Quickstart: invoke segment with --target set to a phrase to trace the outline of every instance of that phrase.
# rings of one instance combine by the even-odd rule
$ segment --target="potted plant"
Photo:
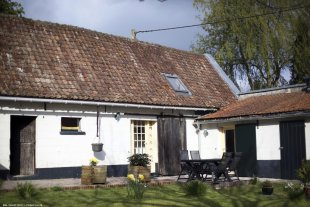
[[[307,198],[310,199],[310,161],[304,160],[303,159],[301,167],[297,170],[296,175],[298,179],[302,182],[303,182],[304,186],[304,190]]]
[[[96,139],[99,141],[96,143],[92,143],[92,149],[94,152],[98,152],[102,151],[103,147],[103,143],[100,143],[100,137],[96,137]]]
[[[151,161],[148,154],[135,154],[129,157],[128,158],[129,163],[128,170],[128,174],[132,174],[136,177],[140,174],[142,174],[144,177],[145,182],[149,182],[150,180],[150,167],[149,165]]]
[[[273,192],[273,187],[272,183],[268,180],[267,180],[263,182],[262,185],[262,193],[265,195],[271,195]]]
[[[90,159],[90,162],[88,166],[82,166],[81,180],[81,184],[86,185],[91,185],[93,182],[93,175],[94,171],[93,170],[93,166],[96,166],[99,161],[95,158],[91,158],[93,159]]]
[[[107,171],[107,166],[101,165],[103,166],[97,166],[97,165],[99,162],[99,160],[95,158],[91,158],[89,161],[89,165],[87,166],[82,166],[81,183],[81,184],[88,185],[89,185],[97,183],[106,183]]]
[[[101,184],[106,183],[107,171],[107,166],[101,165],[102,166],[97,166],[97,165],[99,162],[100,161],[95,158],[91,158],[90,161],[90,165],[92,168],[92,182],[93,184],[97,184],[99,183]]]

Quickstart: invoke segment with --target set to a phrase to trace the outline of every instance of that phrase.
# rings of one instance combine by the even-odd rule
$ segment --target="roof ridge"
[[[193,51],[188,51],[171,47],[155,43],[144,41],[137,39],[133,39],[128,37],[112,34],[107,33],[91,29],[78,26],[71,25],[62,23],[53,22],[41,20],[37,20],[26,17],[21,17],[14,15],[8,14],[4,14],[0,13],[0,17],[3,16],[5,16],[17,19],[21,19],[25,21],[37,23],[44,25],[58,26],[60,27],[76,29],[83,31],[92,32],[97,34],[106,36],[114,38],[119,38],[123,40],[131,42],[135,42],[139,44],[145,44],[145,45],[161,47],[172,50],[175,50],[181,52],[188,53],[194,55],[200,56],[204,56],[204,54],[197,53]]]

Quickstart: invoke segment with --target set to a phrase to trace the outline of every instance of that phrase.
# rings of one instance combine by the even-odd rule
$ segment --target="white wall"
[[[38,103],[0,102],[0,163],[5,169],[9,169],[10,161],[10,115],[32,116],[36,116],[36,168],[73,167],[89,164],[89,158],[96,157],[100,160],[99,164],[112,165],[116,165],[129,164],[127,159],[131,154],[131,120],[145,120],[154,122],[153,128],[154,130],[152,136],[155,138],[152,140],[153,162],[158,162],[157,118],[157,116],[129,115],[121,115],[119,122],[115,118],[115,113],[119,110],[112,112],[112,107],[108,108],[100,107],[100,133],[101,141],[103,144],[103,152],[93,152],[91,146],[92,143],[96,141],[96,106],[73,105],[67,104],[48,104],[44,109],[44,104]],[[61,117],[76,117],[81,118],[80,126],[82,131],[86,133],[85,135],[61,135]],[[191,127],[187,131],[190,142],[194,145],[194,140],[197,140],[197,134],[193,139],[194,128],[189,120],[187,124]],[[139,113],[146,113],[145,109],[139,109]],[[151,169],[155,172],[155,163]]]
[[[257,156],[257,160],[280,160],[281,158],[280,145],[280,137],[279,122],[275,121],[260,121],[259,124],[258,129],[256,126],[256,136]]]
[[[186,119],[186,137],[187,149],[188,151],[193,150],[199,150],[199,146],[198,143],[199,141],[198,136],[198,132],[197,134],[196,129],[193,125],[194,119]]]
[[[220,158],[222,157],[223,149],[223,133],[219,130],[217,126],[215,125],[209,124],[211,125],[205,126],[205,124],[199,132],[199,149],[201,157],[202,158],[207,159],[216,158]],[[207,130],[207,135],[206,137],[203,130]]]
[[[10,115],[2,114],[0,114],[0,170],[8,170],[10,167]]]
[[[127,156],[128,158],[131,153],[131,133],[130,124],[131,118],[122,118],[118,121],[113,117],[101,118],[101,125],[100,134],[102,138],[103,146],[103,152],[97,153],[95,154],[103,160],[103,164],[109,165],[116,164],[128,164]]]
[[[89,159],[94,156],[91,148],[91,144],[93,141],[93,139],[96,135],[96,117],[81,117],[81,123],[80,121],[81,130],[85,132],[85,135],[60,135],[61,127],[61,116],[46,115],[42,116],[42,115],[37,117],[36,122],[36,168],[68,167],[80,166],[89,164]],[[68,117],[68,114],[63,116]]]

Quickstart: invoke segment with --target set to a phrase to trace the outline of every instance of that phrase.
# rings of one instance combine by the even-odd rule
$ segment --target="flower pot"
[[[150,166],[144,167],[146,166],[136,166],[128,165],[128,174],[132,174],[136,177],[138,177],[138,174],[142,174],[144,177],[144,181],[146,182],[150,182],[151,178],[150,174],[151,168]]]
[[[107,173],[107,166],[93,166],[93,176],[92,183],[97,184],[102,184],[106,183]]]
[[[271,195],[273,192],[273,187],[262,187],[262,193],[265,195]]]
[[[305,186],[304,189],[306,198],[309,199],[310,199],[310,186]]]
[[[103,145],[102,143],[93,143],[92,145],[92,149],[94,152],[98,152],[102,151]]]
[[[92,183],[93,174],[93,170],[91,166],[82,166],[81,180],[81,184],[86,185],[91,185]]]

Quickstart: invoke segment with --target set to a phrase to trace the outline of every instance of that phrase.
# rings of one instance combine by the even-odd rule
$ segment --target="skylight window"
[[[184,95],[191,95],[190,91],[187,88],[181,80],[176,74],[164,74],[164,75],[167,80],[169,84],[173,89],[175,92],[180,93]]]

